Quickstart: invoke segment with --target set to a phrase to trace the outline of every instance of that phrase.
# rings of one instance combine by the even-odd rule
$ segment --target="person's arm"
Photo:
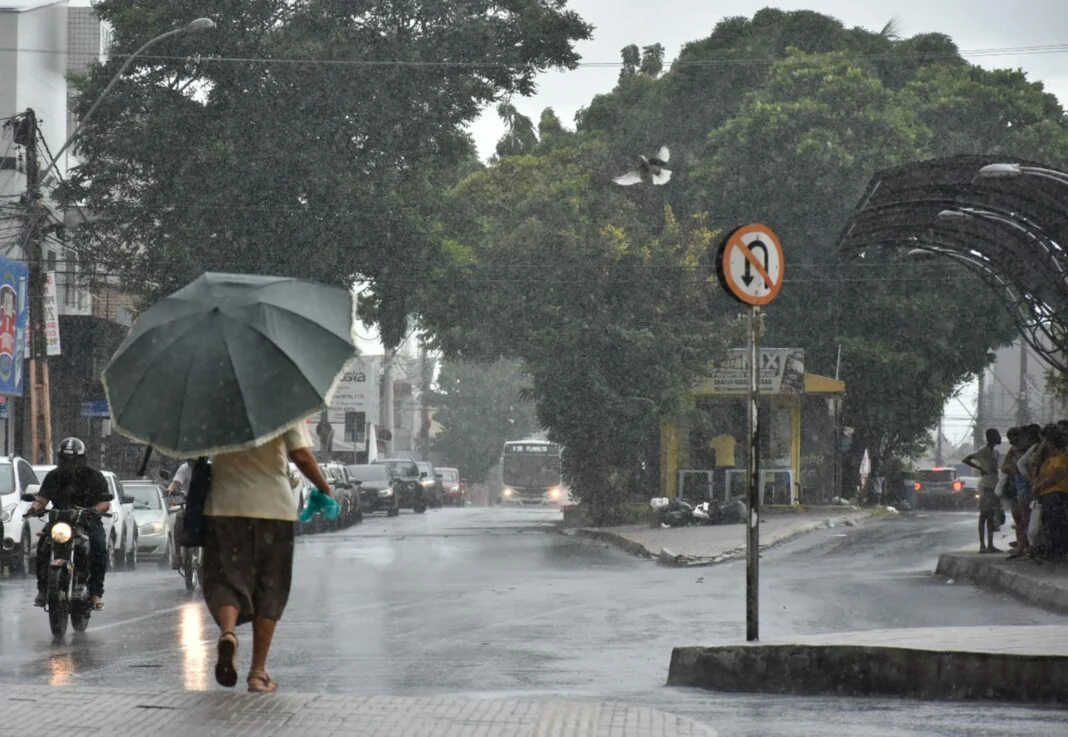
[[[334,496],[328,480],[324,476],[314,455],[309,448],[300,448],[289,451],[289,457],[301,472],[321,491],[330,496]]]
[[[330,496],[334,496],[329,482],[325,477],[312,451],[312,442],[304,423],[300,424],[287,431],[284,437],[287,452],[289,457],[301,472],[306,477],[321,491]]]
[[[962,459],[962,463],[970,467],[980,471],[984,471],[984,469],[974,462],[975,454],[969,454],[969,455]]]
[[[95,501],[93,509],[100,514],[106,514],[109,510],[113,496],[108,486],[107,481],[99,471],[94,470],[89,481],[91,493],[91,499]]]
[[[50,501],[53,494],[57,482],[53,470],[47,474],[38,491],[34,501],[27,510],[27,515],[32,516],[39,515],[46,507]]]

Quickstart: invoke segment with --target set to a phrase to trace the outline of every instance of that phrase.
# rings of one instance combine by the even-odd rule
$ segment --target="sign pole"
[[[757,641],[759,637],[759,509],[760,505],[759,486],[760,467],[759,460],[759,393],[760,359],[759,340],[760,308],[753,305],[750,309],[749,351],[750,381],[748,407],[748,431],[749,437],[748,460],[746,573],[746,625],[747,641]]]

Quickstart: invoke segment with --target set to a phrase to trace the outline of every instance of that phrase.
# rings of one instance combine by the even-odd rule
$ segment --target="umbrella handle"
[[[143,477],[146,472],[148,463],[150,459],[153,449],[153,445],[147,445],[142,461],[137,474],[138,477]]]

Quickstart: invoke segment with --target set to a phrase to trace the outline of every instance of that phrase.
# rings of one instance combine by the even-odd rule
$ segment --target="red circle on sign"
[[[749,224],[740,227],[731,232],[724,245],[721,256],[720,271],[723,286],[739,301],[752,306],[761,306],[769,304],[776,298],[782,286],[785,270],[785,263],[783,251],[779,237],[768,227],[761,224]],[[749,284],[744,283],[744,276],[739,276],[732,271],[732,257],[739,249],[747,263],[745,273],[754,280]],[[765,256],[763,263],[751,252],[751,245],[759,243],[764,246]],[[766,293],[758,294],[751,288],[751,284],[758,281],[766,287]],[[775,278],[769,272],[771,263],[777,264]]]

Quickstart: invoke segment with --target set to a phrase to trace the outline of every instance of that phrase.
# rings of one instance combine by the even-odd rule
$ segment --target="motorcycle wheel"
[[[188,548],[184,548],[183,555],[182,568],[184,577],[186,590],[191,592],[195,590],[196,586],[196,572],[194,566],[194,558],[193,551]]]
[[[417,514],[424,514],[427,510],[427,506],[426,502],[418,502],[413,508],[413,512]]]
[[[138,549],[139,541],[136,535],[135,535],[130,552],[125,555],[125,570],[130,571],[136,570],[138,561]]]
[[[23,531],[19,548],[17,553],[17,557],[11,559],[11,573],[21,576],[29,576],[35,572],[36,557],[32,550],[31,539],[28,526]]]
[[[66,634],[69,616],[69,603],[65,571],[61,569],[54,569],[49,572],[48,583],[48,611],[50,628],[54,637],[61,638]]]

